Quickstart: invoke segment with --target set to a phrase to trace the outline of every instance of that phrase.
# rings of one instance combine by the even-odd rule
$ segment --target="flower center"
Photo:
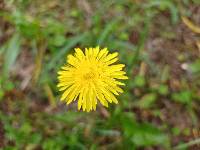
[[[85,80],[89,80],[94,79],[96,75],[94,74],[96,73],[94,73],[90,71],[90,72],[85,73],[83,76],[83,77]]]
[[[77,80],[77,82],[82,82],[83,84],[87,84],[93,82],[97,82],[100,77],[101,79],[101,69],[102,71],[101,66],[100,68],[96,62],[82,62],[78,69],[76,71],[75,76]]]

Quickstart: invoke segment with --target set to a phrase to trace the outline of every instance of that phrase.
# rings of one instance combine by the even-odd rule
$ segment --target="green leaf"
[[[8,43],[6,49],[5,48],[4,62],[3,67],[4,75],[6,75],[7,76],[10,70],[14,64],[18,55],[20,52],[20,43],[21,45],[20,35],[17,33],[13,35],[13,36]]]
[[[49,42],[50,44],[58,47],[58,46],[62,46],[65,42],[66,40],[64,36],[65,35],[62,35],[58,34],[60,35],[55,35],[53,39],[52,37],[50,41],[49,39]]]
[[[151,107],[154,103],[156,101],[157,97],[156,93],[149,93],[145,95],[141,98],[142,99],[138,101],[138,103],[139,107],[143,108],[147,108]]]
[[[131,118],[127,117],[123,117],[122,122],[122,126],[124,131],[124,135],[126,138],[126,140],[128,140],[132,142],[132,143],[138,147],[145,147],[157,145],[162,145],[167,147],[169,143],[169,139],[167,135],[163,133],[156,127],[148,123],[138,123],[132,120]]]
[[[177,136],[180,135],[181,131],[180,128],[176,127],[174,127],[170,130],[172,130],[173,135]]]
[[[139,87],[143,87],[145,85],[146,81],[145,82],[145,77],[140,75],[138,75],[134,78],[134,82],[135,86]]]
[[[0,101],[1,101],[4,95],[3,89],[2,91],[0,88]]]
[[[189,68],[192,72],[193,73],[200,73],[200,59],[195,60],[191,65],[190,63]]]
[[[120,132],[116,130],[102,129],[96,129],[96,133],[102,136],[108,136],[113,137],[120,136]]]
[[[193,95],[191,91],[187,90],[183,91],[182,91],[178,93],[173,93],[172,95],[172,99],[178,102],[185,104],[190,104],[192,100],[193,97],[191,96]]]
[[[4,46],[6,45],[4,45],[0,47],[0,54],[1,56],[4,52],[6,47]]]
[[[163,84],[161,85],[160,85],[158,89],[158,93],[162,95],[167,95],[169,91],[168,88],[168,86]]]
[[[75,121],[79,118],[81,117],[79,116],[83,115],[81,113],[77,114],[76,112],[67,112],[65,113],[58,113],[54,115],[49,116],[47,117],[51,120],[53,120],[65,123],[70,123],[71,121],[71,123]],[[69,117],[66,117],[67,116]]]

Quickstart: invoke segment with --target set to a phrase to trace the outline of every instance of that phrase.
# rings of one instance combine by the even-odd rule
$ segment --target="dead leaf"
[[[184,24],[191,30],[196,33],[200,33],[200,27],[199,27],[195,25],[187,18],[183,16],[181,17]]]

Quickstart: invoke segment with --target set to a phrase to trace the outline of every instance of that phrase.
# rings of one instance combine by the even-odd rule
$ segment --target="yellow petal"
[[[99,61],[102,57],[103,59],[108,53],[107,48],[103,48],[105,49],[102,49],[99,53],[97,57]]]
[[[67,87],[71,86],[74,82],[75,81],[63,81],[59,83],[58,83],[57,87],[62,87],[63,86]]]
[[[118,79],[128,79],[128,77],[123,75],[114,75],[111,77]]]
[[[118,101],[113,94],[106,90],[105,89],[104,94],[106,98],[110,103],[114,102],[116,105],[118,102]]]
[[[63,94],[61,98],[61,101],[65,100],[68,95],[72,90],[73,92],[73,90],[75,86],[76,85],[73,85],[67,89]]]
[[[97,97],[102,105],[106,107],[108,107],[108,103],[104,96],[102,95],[104,94],[98,93],[97,92]]]
[[[79,65],[79,60],[75,57],[72,55],[68,55],[67,60],[67,62],[71,65],[75,67]]]
[[[97,55],[98,57],[99,51],[99,47],[96,47],[94,50],[93,56],[94,54],[94,59],[96,59]]]
[[[112,54],[110,54],[106,57],[105,58],[103,61],[106,62],[118,56],[118,53],[116,52]]]
[[[84,59],[85,56],[83,52],[80,48],[75,48],[75,53],[76,51],[75,56],[80,60]]]
[[[78,96],[79,94],[79,89],[80,87],[79,86],[75,86],[72,92],[68,95],[67,104],[70,104],[74,99],[75,101]]]
[[[87,90],[86,87],[83,91],[83,105],[82,106],[84,112],[86,109],[87,99],[86,95],[87,97]]]
[[[101,89],[103,94],[104,95],[106,100],[110,103],[112,103],[112,101],[110,97],[109,98],[109,94],[108,91],[104,88]]]
[[[68,71],[72,68],[68,66],[64,66],[60,68],[63,70],[64,70]]]
[[[127,73],[123,71],[115,71],[117,72],[113,72],[111,75],[111,76],[114,75],[118,76],[125,75]]]
[[[112,87],[111,86],[107,86],[106,88],[109,92],[110,91],[116,95],[119,95],[116,90]]]
[[[106,62],[106,65],[109,65],[114,63],[119,60],[117,59],[119,58],[115,58],[111,60]]]
[[[88,52],[89,58],[93,57],[93,48],[89,48],[89,54]]]
[[[80,110],[83,102],[83,90],[81,90],[78,101],[78,110]]]

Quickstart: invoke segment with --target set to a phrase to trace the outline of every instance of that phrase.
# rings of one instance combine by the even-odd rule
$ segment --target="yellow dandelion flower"
[[[68,105],[73,101],[78,100],[78,111],[82,106],[83,111],[87,111],[88,112],[92,110],[96,110],[96,107],[98,100],[103,106],[108,107],[108,102],[117,104],[119,102],[114,95],[118,95],[124,91],[118,85],[126,85],[123,83],[118,81],[118,79],[128,79],[126,72],[122,71],[124,64],[115,64],[118,60],[118,53],[116,52],[109,55],[107,48],[101,49],[98,47],[94,48],[85,48],[85,53],[79,48],[75,48],[75,55],[68,55],[67,60],[67,64],[61,67],[61,71],[58,71],[58,78],[59,82],[58,85],[59,91],[63,91],[62,98],[61,96],[61,101],[65,101]]]

